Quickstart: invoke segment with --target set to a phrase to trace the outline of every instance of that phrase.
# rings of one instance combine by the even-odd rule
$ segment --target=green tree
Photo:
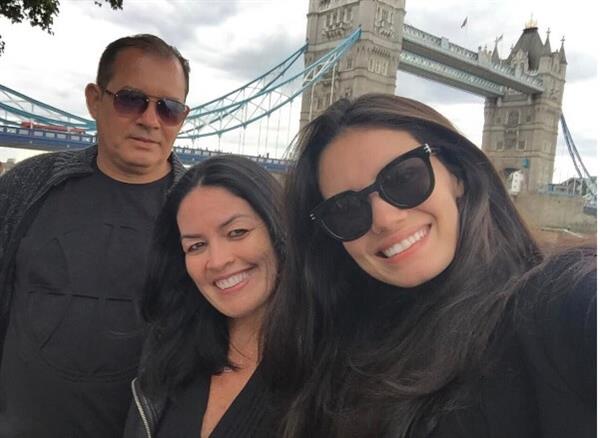
[[[32,27],[39,27],[52,35],[52,27],[55,16],[59,14],[59,0],[0,0],[0,15],[7,17],[13,23],[20,23],[27,19]],[[112,9],[122,9],[123,0],[94,0],[94,4],[101,7],[104,2],[108,3]],[[5,47],[5,43],[0,34],[0,56],[3,52]]]

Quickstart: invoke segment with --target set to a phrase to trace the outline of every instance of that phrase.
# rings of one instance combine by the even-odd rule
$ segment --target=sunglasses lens
[[[380,176],[380,186],[385,197],[391,202],[397,206],[403,208],[410,208],[418,205],[425,201],[431,192],[433,181],[432,175],[425,159],[420,157],[412,157],[401,161],[385,170]]]
[[[429,151],[424,155],[418,151],[419,155],[400,156],[385,167],[379,174],[375,183],[359,192],[344,192],[329,199],[320,205],[314,214],[320,221],[322,226],[335,238],[342,241],[349,241],[357,239],[369,231],[372,224],[372,211],[368,193],[379,190],[380,196],[389,203],[400,208],[414,208],[426,200],[432,192],[434,185],[434,176],[428,157]]]
[[[173,125],[181,123],[185,118],[187,114],[187,107],[183,104],[174,100],[170,99],[160,99],[157,103],[157,111],[159,115],[165,123]]]
[[[118,113],[127,115],[134,114],[141,114],[148,108],[148,102],[147,98],[144,94],[137,92],[126,90],[122,90],[114,94],[114,106]]]
[[[371,207],[367,198],[356,194],[349,193],[345,193],[330,199],[324,206],[323,210],[320,215],[322,221],[326,228],[339,239],[346,241],[355,239],[366,233],[369,229],[371,225]]]

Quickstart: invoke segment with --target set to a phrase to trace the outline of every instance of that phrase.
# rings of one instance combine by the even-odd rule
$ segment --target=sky
[[[99,56],[107,44],[121,36],[139,33],[154,33],[176,47],[190,60],[191,70],[189,104],[195,106],[224,94],[265,72],[304,44],[308,0],[124,0],[124,10],[114,11],[106,5],[99,7],[91,0],[63,0],[51,35],[26,23],[14,24],[0,17],[0,33],[6,44],[5,52],[0,58],[0,83],[45,103],[88,118],[83,91],[86,84],[94,81]],[[597,111],[598,93],[597,68],[598,38],[593,36],[597,23],[597,15],[587,0],[572,0],[567,3],[542,0],[407,0],[405,22],[435,35],[447,37],[450,41],[475,51],[480,45],[493,49],[495,38],[502,36],[499,46],[501,58],[506,57],[531,17],[536,21],[543,41],[549,27],[552,50],[558,50],[564,35],[568,66],[563,108],[572,136],[591,174],[597,174]],[[480,144],[483,124],[483,98],[398,71],[396,94],[418,99],[439,110],[476,144]],[[566,154],[560,131],[555,182],[575,174]],[[29,157],[34,152],[0,147],[0,160]],[[467,16],[467,26],[460,27]],[[290,114],[297,121],[298,115]]]

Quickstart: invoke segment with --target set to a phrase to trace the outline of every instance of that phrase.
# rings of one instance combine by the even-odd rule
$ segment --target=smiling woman
[[[142,305],[143,317],[151,324],[139,378],[132,383],[135,402],[130,412],[125,438],[153,436],[157,438],[177,436],[226,437],[269,437],[273,416],[261,368],[261,336],[266,305],[275,293],[279,267],[283,259],[283,232],[280,218],[281,186],[269,173],[257,164],[245,158],[230,155],[211,158],[190,169],[171,191],[157,222],[150,261],[150,272]]]
[[[341,99],[305,126],[300,134],[295,165],[285,186],[289,241],[280,289],[270,308],[262,366],[270,383],[285,409],[280,436],[287,438],[322,437],[352,438],[541,437],[595,437],[595,248],[582,248],[551,256],[542,254],[519,216],[498,175],[484,153],[459,133],[442,115],[422,103],[397,96],[371,94],[353,100]]]
[[[188,275],[190,276],[203,296],[215,309],[230,319],[229,325],[244,325],[249,329],[258,331],[262,317],[262,310],[274,286],[277,268],[277,262],[266,225],[246,200],[233,194],[227,189],[221,187],[201,186],[191,191],[181,202],[177,217]]]

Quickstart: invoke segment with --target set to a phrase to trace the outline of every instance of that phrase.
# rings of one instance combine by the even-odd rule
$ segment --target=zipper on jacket
[[[138,379],[134,379],[131,383],[133,393],[135,402],[139,413],[145,428],[146,434],[148,438],[152,438],[150,427],[142,406],[135,386],[135,381]]]

